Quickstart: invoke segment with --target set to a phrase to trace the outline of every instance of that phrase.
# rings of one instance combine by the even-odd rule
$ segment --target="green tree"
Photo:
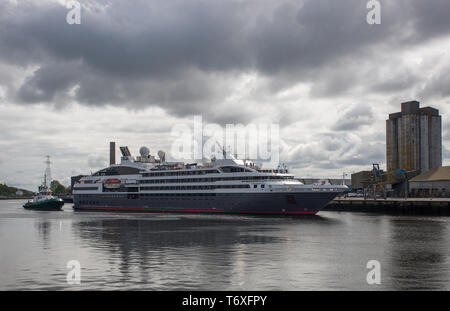
[[[16,194],[18,190],[22,191],[24,196],[29,196],[33,195],[33,192],[27,190],[21,189],[14,187],[10,187],[5,184],[0,184],[0,196],[13,197],[17,196],[17,194]]]
[[[64,186],[57,180],[53,180],[50,185],[50,187],[51,191],[55,194],[67,194],[68,190],[65,186]]]

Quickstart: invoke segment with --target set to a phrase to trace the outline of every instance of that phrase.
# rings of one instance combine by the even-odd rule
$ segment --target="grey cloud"
[[[313,166],[311,167],[316,168],[327,170],[332,169],[336,169],[340,167],[336,162],[331,160],[332,161],[322,161],[314,162]]]
[[[385,148],[384,144],[376,144],[364,143],[356,148],[354,151],[344,157],[341,157],[333,153],[330,158],[329,162],[314,162],[314,166],[321,169],[329,169],[342,168],[350,166],[363,166],[370,167],[374,163],[384,163],[385,155]]]
[[[281,152],[289,154],[285,161],[291,168],[298,169],[337,170],[357,166],[366,167],[370,167],[372,163],[384,163],[385,155],[385,145],[383,141],[374,141],[371,134],[361,134],[360,139],[353,138],[351,131],[346,133],[318,133],[307,140],[310,141],[293,147],[285,146]]]
[[[371,125],[374,120],[373,115],[372,108],[367,105],[360,105],[355,107],[350,106],[350,107],[336,122],[332,128],[337,131],[353,131],[358,129],[363,126],[367,125]]]
[[[372,77],[374,84],[370,86],[370,91],[377,92],[383,94],[399,92],[409,89],[413,88],[418,85],[421,81],[421,77],[414,73],[405,71],[400,69],[400,72],[395,72],[395,68],[390,68],[390,75],[381,73],[378,77]]]
[[[288,166],[293,167],[299,169],[299,168],[304,169],[312,166],[313,162],[319,161],[323,162],[328,160],[327,154],[321,150],[320,146],[316,143],[310,143],[308,144],[304,144],[298,145],[283,151],[283,154],[289,153],[283,160]]]
[[[106,166],[107,165],[107,161],[105,157],[103,156],[93,155],[89,155],[88,158],[88,167],[91,168],[102,168]]]
[[[323,145],[326,150],[330,151],[334,151],[339,150],[342,146],[341,142],[338,140],[325,139],[323,142]]]
[[[450,157],[450,149],[449,149],[444,146],[443,147],[443,153],[444,159],[449,159]]]
[[[426,81],[423,89],[419,92],[419,96],[426,99],[439,98],[445,98],[450,96],[450,60],[449,63],[441,67],[439,71],[434,74],[430,79]]]
[[[342,93],[358,83],[359,76],[350,74],[358,65],[354,62],[355,58],[377,59],[377,52],[386,42],[390,42],[389,50],[401,48],[401,43],[416,44],[437,36],[448,35],[450,22],[443,12],[449,6],[447,1],[434,0],[433,5],[417,0],[383,4],[383,24],[373,28],[365,23],[366,3],[358,0],[338,1],[327,0],[309,1],[303,3],[259,1],[228,1],[224,2],[170,1],[153,2],[138,1],[130,5],[125,1],[112,2],[110,6],[95,10],[82,10],[82,25],[69,25],[65,23],[66,8],[59,5],[37,5],[27,1],[14,5],[3,4],[4,10],[11,14],[0,14],[0,26],[8,31],[2,33],[0,39],[0,53],[2,61],[21,66],[40,65],[17,91],[15,98],[23,102],[52,102],[56,107],[72,100],[89,105],[116,105],[139,109],[151,106],[159,106],[176,115],[204,112],[206,117],[219,120],[221,116],[215,115],[212,108],[222,104],[231,91],[228,87],[236,74],[253,71],[272,80],[275,92],[302,82],[314,82],[312,96],[331,96]],[[414,76],[406,76],[400,81],[385,81],[382,76],[373,88],[383,91],[394,91],[406,88],[416,80]],[[404,34],[401,20],[408,20],[413,31]],[[348,73],[336,71],[330,76],[331,67],[336,65],[348,69]],[[230,113],[230,119],[238,117],[241,113]],[[251,118],[253,114],[247,113],[244,118]]]
[[[353,88],[358,86],[359,82],[358,75],[355,71],[351,63],[343,68],[341,67],[337,68],[333,66],[330,69],[326,70],[322,73],[322,77],[317,80],[313,85],[311,91],[311,95],[314,97],[329,97],[342,95],[349,91]]]
[[[79,75],[79,68],[77,64],[71,63],[54,63],[45,65],[34,72],[32,76],[28,77],[25,82],[19,89],[17,93],[17,99],[23,102],[34,103],[44,102],[53,103],[56,105],[65,105],[64,101],[54,102],[57,99],[58,95],[65,96],[71,87],[75,86],[77,82],[77,78]]]
[[[359,144],[358,144],[354,150],[349,154],[343,157],[338,159],[337,161],[341,166],[346,165],[362,165],[369,166],[373,163],[384,163],[386,155],[386,147],[384,142],[373,142],[369,140],[364,140]]]
[[[232,46],[237,37],[235,32],[243,20],[237,22],[238,15],[232,14],[239,8],[232,2],[222,2],[211,4],[199,2],[186,3],[182,1],[157,2],[158,8],[152,3],[139,1],[130,6],[126,1],[118,1],[102,12],[82,11],[83,21],[81,25],[69,25],[64,21],[68,10],[57,4],[46,6],[41,5],[26,9],[29,5],[19,5],[14,12],[19,11],[23,12],[1,22],[12,30],[3,36],[2,49],[11,52],[23,52],[25,48],[30,56],[19,55],[10,53],[6,54],[22,66],[23,61],[35,55],[43,60],[50,56],[60,60],[82,60],[89,66],[110,74],[121,75],[125,78],[148,76],[158,78],[179,72],[194,65],[203,70],[216,70],[237,68],[241,65],[238,57],[242,46]]]
[[[448,35],[450,27],[450,21],[448,17],[448,12],[450,12],[450,2],[446,0],[418,1],[411,2],[407,0],[403,0],[398,3],[409,16],[413,18],[413,26],[415,31],[413,35],[409,38],[416,43],[421,40],[426,41],[430,39]]]
[[[442,121],[443,137],[444,139],[448,137],[450,137],[450,120],[443,119]]]

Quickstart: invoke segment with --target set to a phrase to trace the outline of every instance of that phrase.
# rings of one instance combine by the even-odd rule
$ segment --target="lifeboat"
[[[104,183],[107,184],[119,184],[122,182],[118,179],[106,179]]]
[[[105,188],[114,189],[120,188],[121,181],[118,179],[108,179],[104,181],[104,186]]]

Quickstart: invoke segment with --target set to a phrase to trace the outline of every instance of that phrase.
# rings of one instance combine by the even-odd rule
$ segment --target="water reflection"
[[[445,219],[433,218],[424,218],[419,221],[415,218],[395,218],[390,220],[390,240],[388,244],[390,255],[390,260],[386,265],[386,270],[392,284],[393,289],[400,290],[429,289],[442,289],[442,284],[446,284],[446,288],[449,289],[448,279],[450,247],[448,241],[448,224]]]
[[[43,219],[37,219],[34,224],[35,227],[38,234],[36,235],[39,236],[42,240],[43,244],[43,248],[46,249],[50,248],[51,227],[51,223],[49,220]]]
[[[134,282],[141,285],[145,284],[146,288],[168,289],[182,289],[186,288],[201,289],[223,289],[236,284],[244,288],[243,275],[253,269],[258,269],[258,264],[272,264],[281,258],[290,258],[284,253],[293,246],[291,240],[299,237],[285,232],[289,224],[295,227],[300,225],[313,226],[334,224],[335,220],[326,219],[318,216],[299,219],[280,218],[236,217],[199,217],[155,216],[142,219],[108,219],[81,221],[73,224],[73,232],[80,237],[88,247],[101,253],[100,258],[107,252],[108,261],[101,264],[118,268],[120,282]]]
[[[204,221],[196,219],[182,218],[175,218],[155,221],[151,220],[123,219],[107,219],[94,222],[88,221],[75,223],[74,227],[79,236],[90,243],[89,244],[94,245],[101,242],[107,249],[111,250],[117,246],[120,252],[125,254],[134,251],[144,253],[150,250],[156,250],[164,248],[178,248],[202,246],[202,247],[223,246],[237,243],[263,243],[280,242],[280,239],[266,236],[250,235],[241,234],[249,230],[244,228],[245,223],[236,223],[230,222],[226,223],[214,221]],[[229,230],[230,226],[239,230]]]

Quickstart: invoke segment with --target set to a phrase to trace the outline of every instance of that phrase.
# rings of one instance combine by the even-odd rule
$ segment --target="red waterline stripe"
[[[85,206],[74,206],[73,209],[80,209],[103,210],[115,210],[138,211],[158,211],[165,212],[163,211],[184,212],[194,212],[217,213],[254,213],[265,214],[263,213],[270,214],[316,214],[316,212],[301,212],[291,211],[281,212],[259,211],[239,211],[217,210],[198,210],[176,209],[162,209],[140,208],[131,208],[109,207]]]

